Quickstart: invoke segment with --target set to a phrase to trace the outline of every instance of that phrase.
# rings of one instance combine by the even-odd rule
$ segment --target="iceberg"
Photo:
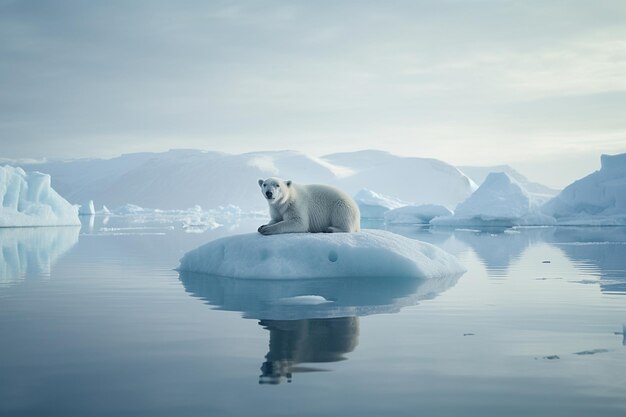
[[[453,216],[439,217],[433,219],[430,223],[437,226],[497,226],[501,227],[516,226],[545,225],[554,224],[555,219],[540,212],[539,207],[539,202],[533,199],[519,183],[503,172],[496,173],[492,172],[487,177],[480,187],[466,200],[458,205]]]
[[[555,217],[559,224],[572,225],[626,225],[626,153],[615,155],[601,155],[601,169],[569,185],[559,194],[543,206],[542,210],[545,214]]]
[[[50,175],[34,171],[26,173],[22,168],[10,166],[0,166],[0,227],[54,226],[80,225],[77,209],[51,188],[51,179]]]
[[[384,214],[390,210],[406,206],[410,204],[394,197],[381,194],[365,188],[359,191],[354,197],[355,202],[358,204],[362,218],[383,218]]]
[[[453,212],[444,206],[432,204],[425,204],[423,205],[414,205],[401,207],[387,211],[384,215],[385,224],[427,224],[435,217],[449,216],[453,215]]]
[[[461,273],[465,271],[454,256],[432,245],[382,230],[364,230],[358,233],[340,233],[324,234],[300,233],[265,236],[256,233],[231,236],[212,241],[185,254],[180,262],[179,271],[195,272],[227,277],[247,279],[287,279],[349,277],[408,277],[431,278]]]
[[[491,172],[503,172],[519,183],[526,192],[536,201],[540,204],[543,204],[558,194],[560,191],[536,182],[531,181],[523,175],[508,165],[501,165],[497,166],[484,167],[472,166],[462,166],[456,167],[480,186]]]

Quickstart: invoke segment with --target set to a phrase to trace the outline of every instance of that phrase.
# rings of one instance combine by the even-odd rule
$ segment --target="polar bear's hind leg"
[[[329,232],[343,232],[347,233],[352,232],[358,232],[360,229],[360,214],[357,206],[353,203],[340,200],[336,204],[332,213],[331,226],[326,230]]]

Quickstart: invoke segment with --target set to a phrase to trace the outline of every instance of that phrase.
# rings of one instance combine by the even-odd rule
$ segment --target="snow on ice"
[[[73,225],[80,225],[77,209],[51,188],[51,176],[37,171],[27,173],[19,167],[5,166],[0,166],[0,227],[52,226]]]
[[[423,205],[411,205],[393,209],[384,213],[384,219],[386,224],[428,224],[434,217],[449,216],[453,215],[453,212],[444,206],[431,204],[425,204]]]
[[[626,153],[617,155],[601,155],[601,169],[569,185],[556,197],[544,205],[543,212],[556,218],[559,224],[580,225],[626,225]]]
[[[355,202],[358,204],[362,218],[383,218],[384,214],[390,210],[406,206],[410,204],[394,197],[380,194],[368,189],[361,189],[354,197]]]
[[[390,276],[430,278],[462,273],[464,269],[452,255],[432,245],[382,230],[364,230],[358,233],[342,233],[320,234],[301,233],[264,236],[257,233],[230,236],[210,242],[185,254],[180,263],[179,270],[236,278],[259,279],[286,279],[357,276],[362,277],[379,277],[383,279]]]

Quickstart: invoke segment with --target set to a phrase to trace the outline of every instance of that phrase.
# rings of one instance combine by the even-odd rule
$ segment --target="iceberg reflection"
[[[79,234],[80,227],[27,227],[23,228],[0,228],[0,287],[10,285],[27,278],[45,276],[49,276],[51,268],[56,260],[76,244]]]
[[[601,291],[619,294],[626,294],[626,227],[563,227],[557,229],[551,236],[550,242],[564,252],[566,256],[580,268],[588,272],[598,275],[600,279],[599,283]]]
[[[294,373],[324,371],[319,368],[300,364],[337,362],[346,359],[344,355],[354,350],[358,344],[359,326],[359,316],[374,314],[398,312],[402,307],[417,304],[420,300],[431,299],[456,284],[461,274],[431,279],[401,278],[388,277],[382,278],[359,277],[295,280],[279,280],[236,279],[182,271],[179,277],[186,291],[221,310],[240,311],[247,318],[258,319],[260,325],[269,331],[269,350],[262,365],[259,384],[277,384],[291,381]]]
[[[471,247],[485,266],[490,276],[495,277],[499,277],[506,276],[509,266],[521,257],[524,251],[531,246],[537,243],[548,240],[550,235],[553,233],[554,228],[524,228],[520,229],[502,228],[490,227],[492,228],[469,229],[461,229],[455,230],[454,235],[457,239]]]
[[[385,277],[378,278],[360,277],[291,280],[279,280],[235,279],[190,272],[180,271],[179,277],[186,291],[193,296],[200,298],[222,310],[242,312],[245,318],[277,320],[294,320],[316,318],[330,318],[398,312],[402,307],[416,304],[419,300],[430,299],[456,284],[461,274],[429,279]]]

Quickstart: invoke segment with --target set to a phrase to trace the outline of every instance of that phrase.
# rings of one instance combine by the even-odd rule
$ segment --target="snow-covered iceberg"
[[[0,227],[52,226],[71,225],[80,225],[77,209],[51,188],[51,176],[36,171],[26,173],[22,168],[8,166],[0,166]]]
[[[428,224],[434,217],[449,216],[453,215],[453,212],[444,206],[431,204],[426,204],[422,205],[416,205],[406,206],[390,210],[384,213],[384,219],[386,224]]]
[[[411,277],[430,278],[458,274],[465,271],[454,256],[432,245],[382,230],[364,230],[358,233],[314,234],[308,233],[265,236],[256,233],[231,236],[212,241],[185,254],[180,263],[179,270],[227,277],[253,279],[285,279],[347,277]]]
[[[555,217],[559,224],[578,225],[626,225],[626,154],[615,155],[601,155],[601,169],[569,185],[557,196],[543,206],[542,211],[548,215]]]
[[[466,175],[471,179],[479,186],[480,186],[491,172],[503,172],[516,181],[531,197],[535,201],[539,204],[543,204],[558,194],[559,190],[553,189],[542,184],[532,181],[508,165],[500,165],[498,166],[489,166],[485,167],[471,166],[461,166],[457,167]]]
[[[390,210],[406,206],[410,204],[397,198],[378,193],[369,189],[363,188],[354,197],[355,202],[358,204],[362,218],[374,218],[376,219],[383,218],[385,213]]]
[[[431,225],[444,226],[510,226],[555,224],[555,219],[540,212],[538,203],[532,199],[520,184],[504,172],[490,173],[480,187],[466,200],[458,205],[453,216],[433,218]]]

